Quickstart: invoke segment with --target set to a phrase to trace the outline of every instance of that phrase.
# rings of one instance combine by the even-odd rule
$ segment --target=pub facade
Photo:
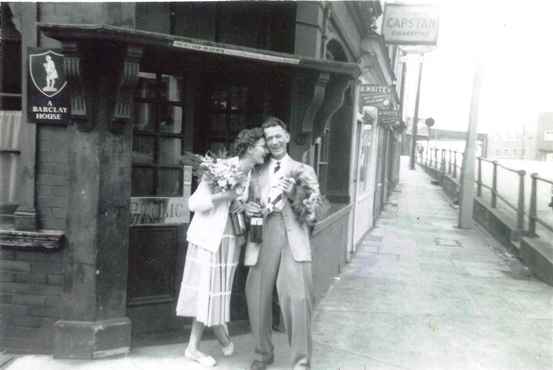
[[[315,295],[318,300],[351,256],[362,236],[371,229],[397,179],[397,136],[401,126],[380,121],[378,108],[359,109],[358,89],[363,83],[393,85],[392,106],[401,104],[394,84],[398,82],[396,50],[387,47],[373,25],[382,13],[380,1],[355,2],[63,3],[1,3],[0,157],[2,173],[0,208],[1,308],[1,347],[8,351],[49,353],[65,358],[97,358],[129,352],[135,339],[158,333],[180,333],[190,322],[175,316],[175,306],[186,253],[186,232],[190,215],[185,202],[196,184],[182,155],[226,149],[241,129],[258,125],[265,115],[276,115],[288,123],[292,139],[289,146],[289,155],[312,165],[318,174],[321,190],[332,206],[329,214],[314,227],[312,242]],[[243,288],[247,271],[243,266],[236,275],[231,314],[233,322],[248,322]],[[36,103],[35,91],[40,89],[42,105]]]

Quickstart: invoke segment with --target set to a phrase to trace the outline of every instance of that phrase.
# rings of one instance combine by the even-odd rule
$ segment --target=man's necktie
[[[280,161],[277,161],[275,166],[274,169],[274,173],[278,172],[280,168]]]
[[[272,210],[278,210],[278,211],[282,210],[283,206],[284,206],[283,201],[283,196],[282,191],[275,186],[276,185],[273,185],[270,196],[269,197],[269,208]],[[277,161],[273,170],[273,173],[276,174],[280,169],[280,161]]]

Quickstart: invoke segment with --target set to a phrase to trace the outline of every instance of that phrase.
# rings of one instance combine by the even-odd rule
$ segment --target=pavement
[[[463,230],[457,228],[457,213],[439,187],[432,185],[428,176],[420,169],[408,171],[406,160],[402,157],[401,183],[392,194],[376,226],[362,241],[353,259],[338,277],[316,308],[313,321],[313,370],[447,369],[526,370],[553,369],[553,288],[534,278],[520,262],[479,227]],[[28,355],[15,358],[4,368],[11,370],[55,370],[76,369],[91,370],[202,369],[199,365],[187,361],[183,355],[186,343],[134,348],[127,356],[90,361],[54,359],[45,355]],[[246,369],[252,357],[253,341],[249,334],[234,336],[236,355],[224,359],[214,339],[202,342],[202,350],[213,355],[218,362],[217,369]],[[275,362],[269,369],[289,369],[289,352],[285,335],[274,332]]]

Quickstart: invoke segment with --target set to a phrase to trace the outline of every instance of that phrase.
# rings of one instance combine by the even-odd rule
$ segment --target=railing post
[[[453,178],[456,179],[457,177],[457,151],[454,151],[453,166]]]
[[[448,155],[448,175],[450,175],[452,170],[452,157],[451,159],[452,154],[452,150],[450,149],[449,148]]]
[[[519,191],[518,196],[517,219],[517,228],[521,237],[524,232],[524,222],[525,200],[525,180],[526,170],[518,170],[519,178]]]
[[[434,151],[434,166],[437,170],[439,165],[438,162],[438,148],[435,148]]]
[[[440,166],[440,170],[442,173],[442,175],[444,175],[446,170],[445,159],[445,157],[446,149],[441,149],[441,157]]]
[[[494,160],[492,163],[493,163],[493,175],[492,180],[491,201],[491,206],[492,208],[496,208],[497,200],[497,172],[498,162]]]
[[[477,196],[480,197],[481,197],[482,193],[482,159],[481,157],[477,157]]]
[[[531,191],[529,209],[529,219],[528,232],[528,236],[532,237],[536,237],[536,229],[537,207],[537,179],[538,173],[531,173]]]

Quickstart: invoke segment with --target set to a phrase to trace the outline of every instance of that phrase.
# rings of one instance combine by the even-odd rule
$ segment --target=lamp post
[[[415,103],[415,108],[413,121],[412,132],[411,154],[410,161],[410,169],[413,170],[415,169],[415,163],[417,135],[417,129],[419,108],[420,94],[420,89],[422,77],[423,67],[424,54],[421,52],[419,60],[419,70],[417,87]]]

